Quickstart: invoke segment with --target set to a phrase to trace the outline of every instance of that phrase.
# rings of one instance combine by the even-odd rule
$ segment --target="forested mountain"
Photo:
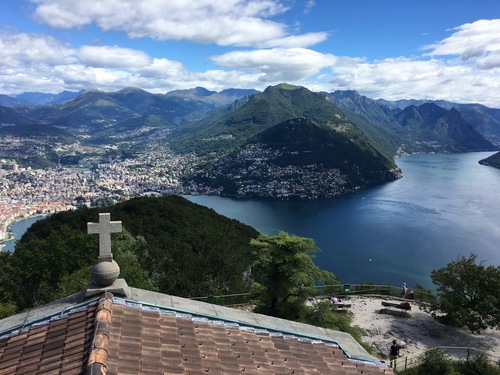
[[[25,105],[29,103],[27,103],[21,100],[14,97],[9,96],[1,94],[0,95],[0,106],[9,107],[15,107],[21,105]]]
[[[52,105],[22,106],[20,99],[3,96],[17,105],[14,110],[19,120],[11,123],[50,124],[69,129],[75,134],[85,136],[85,141],[97,144],[114,142],[118,139],[137,139],[138,135],[150,135],[159,130],[176,131],[171,137],[179,151],[195,151],[202,154],[233,147],[259,131],[288,119],[304,116],[321,122],[333,114],[332,107],[325,104],[324,97],[344,112],[369,138],[376,147],[388,156],[402,151],[407,153],[431,151],[453,152],[458,150],[475,151],[485,148],[477,140],[467,143],[455,137],[453,141],[446,138],[444,133],[420,132],[400,125],[397,114],[412,105],[430,104],[430,101],[407,100],[394,102],[370,99],[353,91],[338,91],[331,93],[313,93],[304,88],[282,84],[267,88],[262,94],[253,90],[231,89],[215,92],[199,87],[188,90],[176,90],[163,94],[153,94],[137,88],[126,88],[116,92],[87,91],[70,100]],[[500,143],[500,109],[493,109],[475,104],[459,104],[435,100],[436,105],[447,110],[457,108],[465,122],[491,141]],[[19,97],[39,102],[49,98],[70,98],[78,93],[63,92],[57,95],[45,96],[40,93],[25,93]],[[8,119],[16,118],[12,112],[8,115],[0,113],[0,122],[9,123]],[[456,124],[463,129],[457,131],[464,134],[464,124],[455,120],[447,126],[452,129]]]
[[[137,88],[126,88],[116,92],[87,91],[71,100],[52,105],[28,105],[11,108],[0,108],[0,121],[2,134],[29,137],[23,145],[24,159],[35,167],[55,165],[60,159],[56,150],[62,150],[59,146],[74,142],[78,149],[78,155],[73,155],[71,149],[63,147],[63,153],[75,156],[74,160],[81,160],[88,145],[93,158],[102,148],[115,149],[109,156],[136,157],[153,145],[158,148],[181,154],[197,155],[198,159],[215,161],[220,157],[232,152],[238,153],[260,132],[289,120],[304,118],[319,126],[336,127],[341,122],[350,122],[349,127],[362,133],[363,141],[378,152],[376,158],[385,158],[418,152],[454,152],[496,150],[494,146],[479,133],[487,133],[490,140],[500,139],[500,111],[477,105],[461,105],[454,109],[449,102],[425,102],[418,106],[396,107],[418,101],[391,102],[371,99],[352,91],[338,91],[331,93],[315,93],[303,87],[282,84],[268,87],[265,91],[230,89],[218,93],[199,87],[189,90],[175,90],[165,94],[153,94]],[[210,163],[201,166],[209,168]]]
[[[120,277],[125,279],[130,286],[181,296],[190,297],[237,293],[246,290],[242,274],[250,265],[249,251],[250,239],[258,236],[258,232],[246,225],[218,214],[214,210],[190,202],[178,195],[159,198],[138,198],[104,209],[85,209],[54,214],[33,224],[17,244],[14,253],[0,252],[0,272],[2,279],[0,286],[0,301],[15,303],[20,310],[83,290],[90,280],[91,267],[97,260],[99,245],[98,236],[87,234],[87,222],[96,222],[99,212],[110,212],[112,220],[122,220],[124,231],[120,234],[113,234],[112,245],[113,254],[121,269]]]
[[[212,153],[223,153],[234,149],[242,145],[253,136],[263,130],[287,120],[303,117],[313,120],[319,124],[335,123],[340,119],[346,120],[344,114],[321,94],[312,92],[305,88],[283,84],[269,87],[263,92],[251,95],[248,100],[220,110],[213,115],[194,124],[182,128],[173,134],[174,146],[179,152],[196,152],[201,155],[206,155]]]
[[[500,169],[500,152],[497,153],[485,159],[480,160],[479,163],[483,165],[491,166]]]
[[[135,88],[126,88],[117,92],[109,93],[93,90],[87,91],[73,100],[56,105],[25,109],[26,113],[31,119],[70,127],[76,130],[83,129],[103,130],[112,127],[109,131],[124,131],[122,123],[129,124],[129,128],[134,128],[141,125],[172,126],[204,117],[211,108],[208,104],[199,101],[154,94]],[[130,120],[140,120],[134,123]]]
[[[192,179],[213,189],[220,189],[222,195],[250,198],[292,198],[311,199],[335,197],[369,185],[394,180],[401,176],[400,171],[391,159],[385,157],[371,145],[367,138],[344,116],[340,115],[321,125],[309,118],[302,117],[288,120],[268,128],[258,133],[237,150],[203,167]]]

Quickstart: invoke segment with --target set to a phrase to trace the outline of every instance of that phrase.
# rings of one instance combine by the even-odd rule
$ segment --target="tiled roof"
[[[5,333],[0,338],[0,374],[4,375],[13,374],[78,374],[85,372],[88,354],[90,350],[92,341],[92,334],[95,318],[96,304],[95,302],[74,309],[65,313],[58,314],[26,325]]]
[[[68,310],[0,334],[0,374],[109,374],[281,374],[375,374],[392,373],[391,369],[376,361],[371,362],[349,359],[336,342],[275,330],[271,330],[253,325],[183,312],[170,308],[165,308],[118,298],[107,292],[98,299],[87,302]]]

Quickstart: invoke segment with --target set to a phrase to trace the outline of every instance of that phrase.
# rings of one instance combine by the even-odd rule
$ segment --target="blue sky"
[[[371,98],[400,99],[443,99],[458,102],[476,102],[500,109],[500,0],[193,0],[3,0],[0,16],[0,94],[14,95],[27,91],[37,91],[54,93],[66,90],[94,89],[113,91],[132,86],[157,93],[200,86],[217,91],[229,88],[251,88],[262,90],[267,86],[284,82],[304,86],[314,91],[355,90]]]

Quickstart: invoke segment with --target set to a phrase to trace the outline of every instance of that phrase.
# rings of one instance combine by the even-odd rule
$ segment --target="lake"
[[[13,235],[13,239],[6,241],[0,243],[3,245],[5,245],[2,251],[14,251],[15,245],[15,240],[20,240],[22,236],[31,225],[35,222],[45,217],[45,215],[40,215],[38,216],[34,216],[17,222],[13,224],[11,230]]]
[[[482,153],[414,155],[395,160],[405,175],[402,179],[358,192],[343,198],[317,201],[279,201],[241,200],[211,196],[186,196],[191,201],[212,208],[219,213],[252,226],[262,233],[274,235],[280,230],[300,236],[313,238],[322,252],[316,253],[314,261],[321,268],[331,271],[344,283],[372,282],[397,286],[405,282],[411,287],[417,283],[433,290],[430,274],[431,270],[445,266],[449,262],[474,252],[487,264],[500,265],[500,169],[479,165],[478,161],[493,153]],[[14,239],[20,239],[29,226],[42,217],[35,217],[13,224]],[[14,240],[6,242],[5,250],[10,251],[14,250]]]
[[[316,253],[314,261],[319,267],[333,272],[344,283],[372,282],[400,286],[404,281],[411,287],[417,284],[433,289],[430,276],[431,270],[445,266],[449,262],[474,252],[486,264],[500,265],[500,169],[479,165],[478,161],[493,153],[481,153],[414,155],[395,160],[405,175],[402,179],[358,192],[344,198],[318,201],[277,201],[241,200],[211,196],[187,196],[190,201],[212,208],[219,213],[252,226],[262,233],[275,234],[280,230],[300,236],[313,238],[322,252]]]

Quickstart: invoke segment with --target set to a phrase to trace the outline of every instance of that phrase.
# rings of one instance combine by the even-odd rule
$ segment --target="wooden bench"
[[[392,307],[404,310],[411,310],[411,305],[407,302],[398,303],[394,303],[383,301],[381,302],[383,307]]]
[[[382,306],[384,306],[385,307],[380,310],[380,313],[395,315],[407,318],[411,316],[409,312],[411,309],[410,303],[406,302],[398,303],[394,303],[382,301]]]
[[[343,309],[350,308],[351,306],[351,304],[342,303],[338,303],[336,304],[332,304],[332,306],[334,306],[338,309]]]

